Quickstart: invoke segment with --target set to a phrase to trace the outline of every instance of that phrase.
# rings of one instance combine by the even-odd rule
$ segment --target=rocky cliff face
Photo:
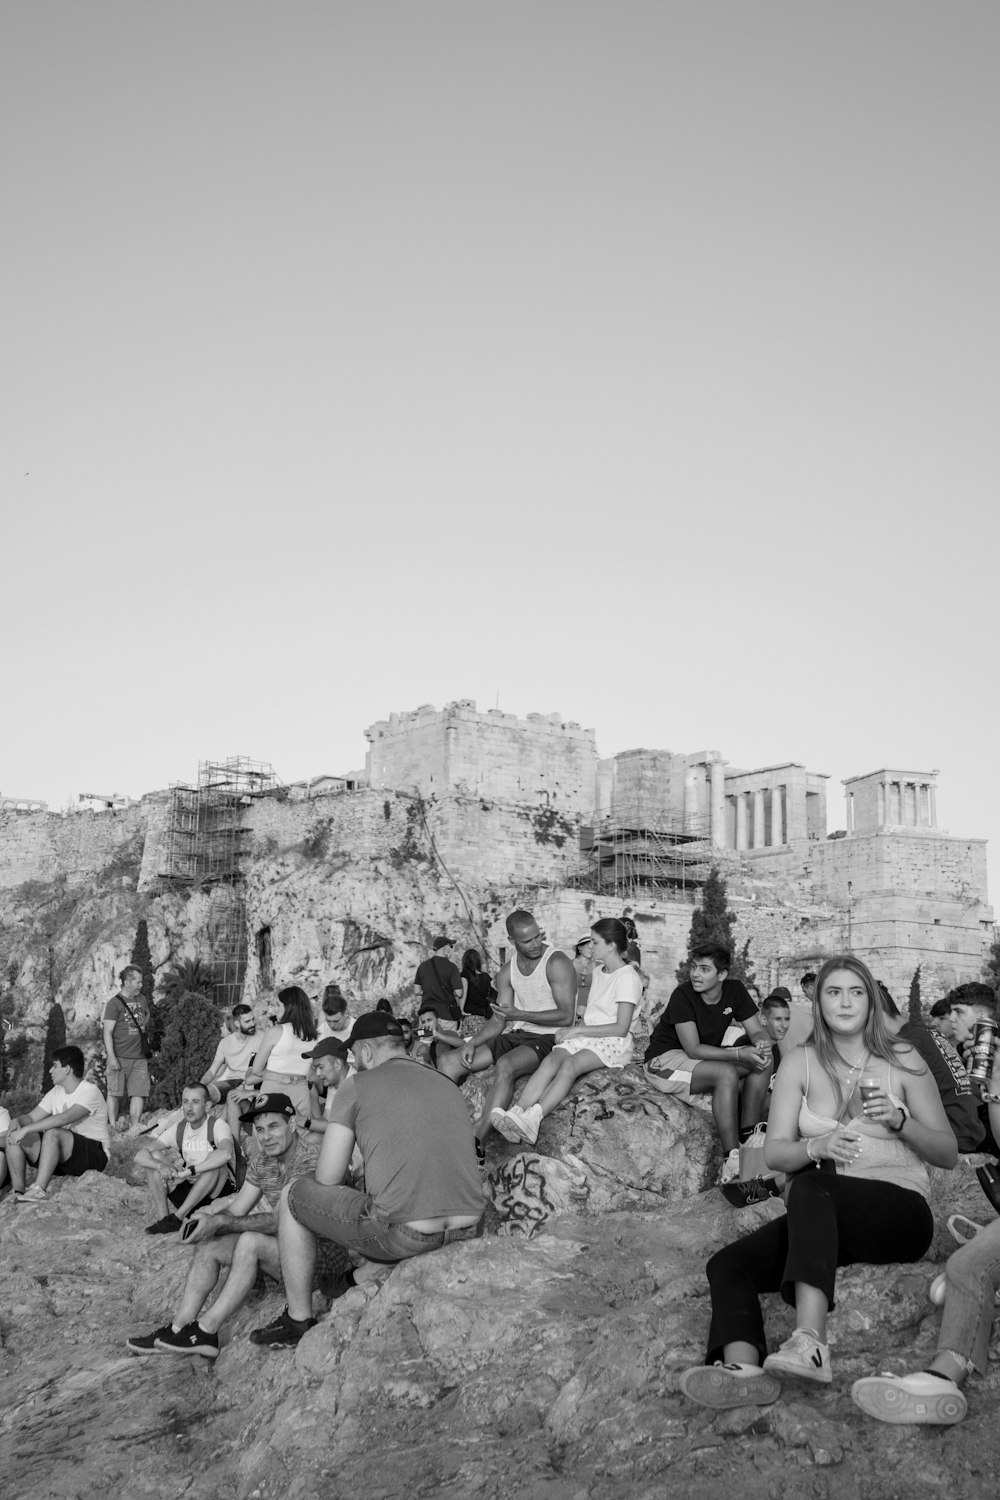
[[[132,1146],[117,1147],[113,1174],[60,1183],[52,1203],[31,1209],[1,1201],[0,1469],[3,1492],[22,1500],[184,1497],[188,1500],[314,1500],[425,1495],[490,1500],[659,1500],[663,1495],[721,1497],[737,1488],[747,1500],[882,1500],[942,1493],[954,1500],[978,1500],[995,1492],[1000,1363],[969,1386],[970,1416],[959,1429],[890,1428],[864,1420],[848,1398],[852,1379],[882,1368],[905,1369],[930,1356],[940,1316],[926,1298],[936,1263],[842,1271],[832,1329],[835,1378],[832,1387],[785,1391],[775,1406],[714,1414],[688,1404],[677,1390],[680,1371],[702,1360],[709,1315],[703,1261],[715,1248],[781,1209],[776,1203],[735,1214],[714,1190],[598,1213],[559,1206],[531,1233],[502,1231],[393,1268],[368,1266],[293,1353],[256,1350],[246,1335],[281,1310],[279,1291],[263,1288],[227,1330],[219,1360],[129,1356],[122,1341],[163,1321],[183,1284],[190,1253],[181,1243],[142,1235],[150,1214],[143,1190],[127,1182]],[[935,1184],[937,1219],[956,1208],[984,1221],[989,1212],[968,1163]],[[774,1297],[765,1311],[772,1340],[787,1336],[792,1314]],[[573,1138],[582,1171],[591,1171],[589,1135]],[[948,1251],[941,1234],[930,1252],[935,1263]]]

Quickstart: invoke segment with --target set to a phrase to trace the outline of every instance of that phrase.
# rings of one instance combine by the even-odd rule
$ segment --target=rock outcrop
[[[191,1251],[175,1240],[143,1236],[150,1210],[143,1190],[128,1181],[131,1145],[116,1146],[111,1173],[59,1183],[51,1203],[31,1208],[0,1201],[0,1489],[19,1500],[186,1497],[190,1500],[329,1500],[433,1496],[568,1500],[729,1494],[737,1484],[746,1500],[917,1497],[941,1492],[959,1500],[995,1494],[997,1365],[970,1385],[970,1415],[959,1429],[896,1429],[865,1421],[849,1401],[851,1379],[880,1367],[908,1368],[930,1355],[940,1316],[926,1298],[935,1263],[842,1271],[831,1332],[836,1380],[831,1387],[786,1392],[774,1406],[714,1414],[687,1404],[678,1391],[679,1372],[702,1358],[709,1311],[703,1264],[711,1250],[783,1209],[775,1202],[735,1213],[714,1189],[669,1197],[637,1160],[629,1205],[584,1212],[559,1204],[527,1235],[514,1214],[501,1223],[507,1229],[392,1268],[369,1266],[294,1352],[261,1352],[246,1334],[278,1313],[279,1291],[261,1291],[227,1329],[220,1359],[129,1356],[123,1339],[161,1323],[182,1286]],[[594,1198],[606,1178],[588,1159],[614,1121],[580,1117],[614,1110],[614,1094],[582,1101],[575,1123],[554,1117],[546,1147],[567,1139]],[[935,1209],[942,1229],[930,1257],[947,1254],[946,1213],[959,1210],[984,1223],[991,1213],[966,1161],[952,1174],[935,1174]],[[535,1157],[549,1174],[567,1159],[501,1147],[490,1166]],[[767,1308],[768,1333],[778,1340],[791,1328],[791,1312],[774,1297]],[[668,1135],[675,1104],[653,1128]],[[691,1113],[693,1152],[703,1123]]]

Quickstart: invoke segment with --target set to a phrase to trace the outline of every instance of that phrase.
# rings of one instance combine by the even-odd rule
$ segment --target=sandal
[[[947,1227],[952,1236],[960,1246],[968,1243],[979,1233],[982,1226],[961,1214],[952,1214],[947,1221]]]

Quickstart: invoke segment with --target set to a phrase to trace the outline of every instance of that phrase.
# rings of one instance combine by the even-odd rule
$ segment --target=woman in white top
[[[317,1028],[309,998],[299,986],[290,986],[277,993],[283,1008],[279,1022],[267,1030],[251,1067],[244,1078],[246,1087],[255,1092],[281,1092],[291,1098],[303,1120],[309,1119],[310,1110],[307,1077],[311,1064],[303,1051],[310,1050],[317,1039]]]
[[[783,1058],[776,1077],[765,1146],[766,1166],[790,1174],[786,1213],[714,1254],[706,1266],[713,1301],[707,1364],[683,1372],[679,1386],[691,1399],[715,1409],[772,1403],[780,1393],[780,1376],[829,1385],[832,1375],[826,1328],[839,1266],[914,1262],[925,1254],[934,1235],[925,1163],[951,1169],[957,1161],[957,1145],[933,1079],[917,1052],[887,1031],[877,982],[861,960],[845,955],[827,960],[817,977],[813,1002],[813,1030],[806,1042]],[[796,1332],[768,1356],[759,1296],[776,1291],[796,1311]]]
[[[587,1004],[582,1023],[555,1031],[556,1045],[527,1083],[518,1104],[508,1110],[494,1109],[490,1117],[492,1125],[508,1140],[535,1144],[541,1122],[565,1098],[578,1078],[599,1068],[623,1068],[632,1059],[632,1032],[640,1013],[642,994],[641,980],[627,959],[628,935],[624,924],[616,919],[603,919],[592,925],[594,969]]]

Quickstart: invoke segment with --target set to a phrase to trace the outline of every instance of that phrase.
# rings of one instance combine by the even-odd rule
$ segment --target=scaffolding
[[[679,827],[663,820],[653,827],[637,818],[617,814],[599,826],[581,828],[581,855],[588,884],[597,891],[633,900],[653,892],[696,890],[704,884],[713,862],[708,818],[686,818]]]
[[[243,884],[244,873],[252,852],[252,831],[246,822],[246,810],[258,799],[281,790],[271,765],[243,757],[232,757],[223,761],[200,762],[197,786],[180,783],[173,786],[159,874],[162,885],[201,885],[211,889],[211,902],[207,924],[210,963],[214,971],[216,1001],[230,1008],[242,998],[248,949]]]

